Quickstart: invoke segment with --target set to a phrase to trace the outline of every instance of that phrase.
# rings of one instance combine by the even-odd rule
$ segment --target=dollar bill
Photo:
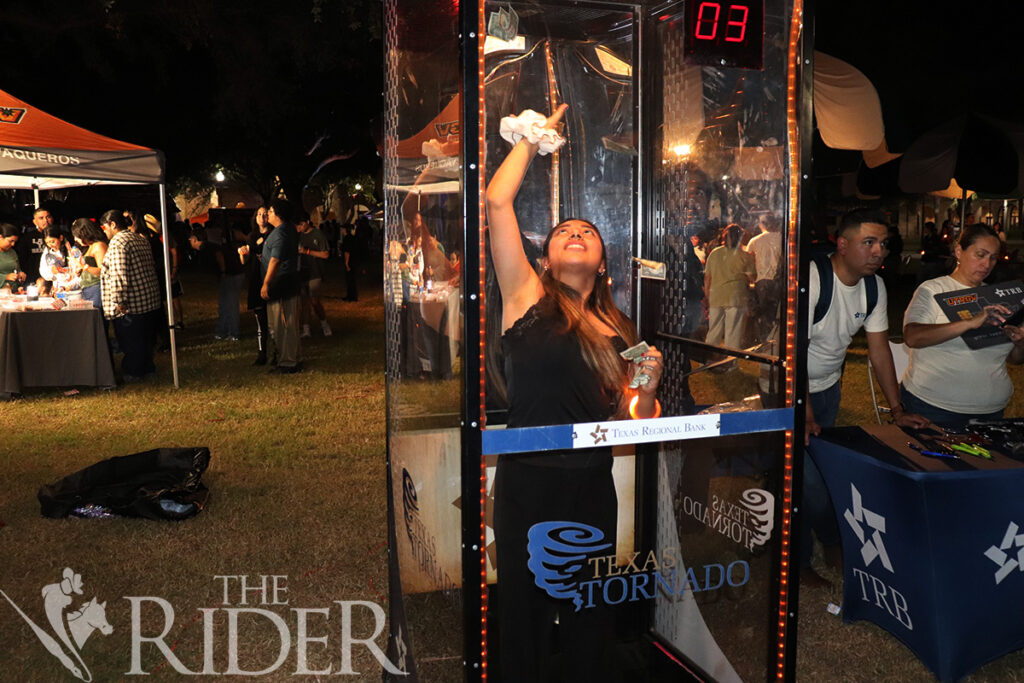
[[[632,260],[640,266],[640,277],[649,279],[666,280],[666,267],[665,263],[644,259],[634,257]]]
[[[515,38],[517,33],[519,19],[517,13],[510,7],[506,8],[501,8],[496,12],[492,12],[489,18],[487,31],[489,35],[504,41],[509,42]]]
[[[629,385],[629,388],[634,389],[647,385],[651,381],[651,377],[646,373],[642,372],[638,372],[634,376]]]
[[[639,359],[649,351],[650,347],[646,342],[642,341],[637,344],[619,353],[624,360],[639,363]]]

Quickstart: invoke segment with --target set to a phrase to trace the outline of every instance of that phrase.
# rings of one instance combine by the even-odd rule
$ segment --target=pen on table
[[[922,454],[927,456],[951,459],[960,459],[958,455],[950,453],[945,453],[934,451],[926,450],[912,442],[907,441],[907,445],[914,450]]]

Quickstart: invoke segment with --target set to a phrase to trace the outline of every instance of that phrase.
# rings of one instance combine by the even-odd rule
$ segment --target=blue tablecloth
[[[967,456],[963,461],[944,461],[919,455],[907,447],[908,435],[894,425],[871,429],[872,435],[858,427],[826,430],[820,438],[812,438],[809,450],[827,482],[841,531],[844,557],[844,620],[869,619],[901,640],[944,682],[959,679],[985,663],[1024,646],[1024,464],[994,451],[993,462]]]

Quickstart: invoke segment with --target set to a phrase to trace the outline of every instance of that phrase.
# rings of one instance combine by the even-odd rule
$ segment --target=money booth
[[[385,0],[386,108],[384,126],[389,596],[388,659],[405,674],[385,673],[392,680],[591,681],[756,681],[794,677],[796,590],[789,559],[793,554],[801,447],[803,363],[796,352],[802,304],[799,288],[800,181],[809,164],[810,42],[801,0],[612,2]],[[565,145],[532,161],[515,201],[524,252],[536,265],[550,228],[568,217],[584,217],[600,230],[613,302],[634,322],[639,338],[663,353],[659,417],[509,428],[501,301],[489,246],[485,190],[511,146],[501,120],[529,109],[545,116],[563,102],[570,106],[561,122]],[[563,490],[535,503],[540,520],[517,533],[495,532],[495,512],[531,480],[494,487],[498,463],[594,450],[608,449],[614,493],[599,493],[566,466]],[[566,499],[600,509],[612,523],[601,528],[575,520]],[[506,577],[497,571],[504,547]]]

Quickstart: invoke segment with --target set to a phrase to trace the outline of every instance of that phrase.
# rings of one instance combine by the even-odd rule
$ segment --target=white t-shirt
[[[756,275],[757,280],[769,280],[774,278],[781,258],[782,250],[782,235],[778,232],[763,232],[750,240],[746,247],[746,251],[755,257]]]
[[[939,344],[919,349],[910,349],[909,366],[903,378],[904,385],[913,394],[931,405],[960,414],[978,414],[995,412],[1004,409],[1013,393],[1013,386],[1006,369],[1006,357],[1010,351],[1009,342],[980,349],[970,349],[960,336]],[[965,285],[950,276],[943,276],[923,282],[915,292],[905,314],[904,325],[911,323],[935,324],[948,323],[949,319],[934,298],[935,294],[964,289]]]
[[[876,277],[878,288],[878,300],[870,316],[866,318],[867,304],[866,287],[862,278],[855,286],[845,286],[833,272],[833,287],[832,300],[827,313],[817,324],[813,324],[813,311],[820,297],[820,283],[817,266],[812,262],[809,267],[810,276],[809,297],[810,337],[807,349],[808,388],[811,393],[821,392],[829,388],[839,380],[849,344],[862,326],[868,332],[886,332],[888,328],[887,299],[886,290],[881,278]]]

